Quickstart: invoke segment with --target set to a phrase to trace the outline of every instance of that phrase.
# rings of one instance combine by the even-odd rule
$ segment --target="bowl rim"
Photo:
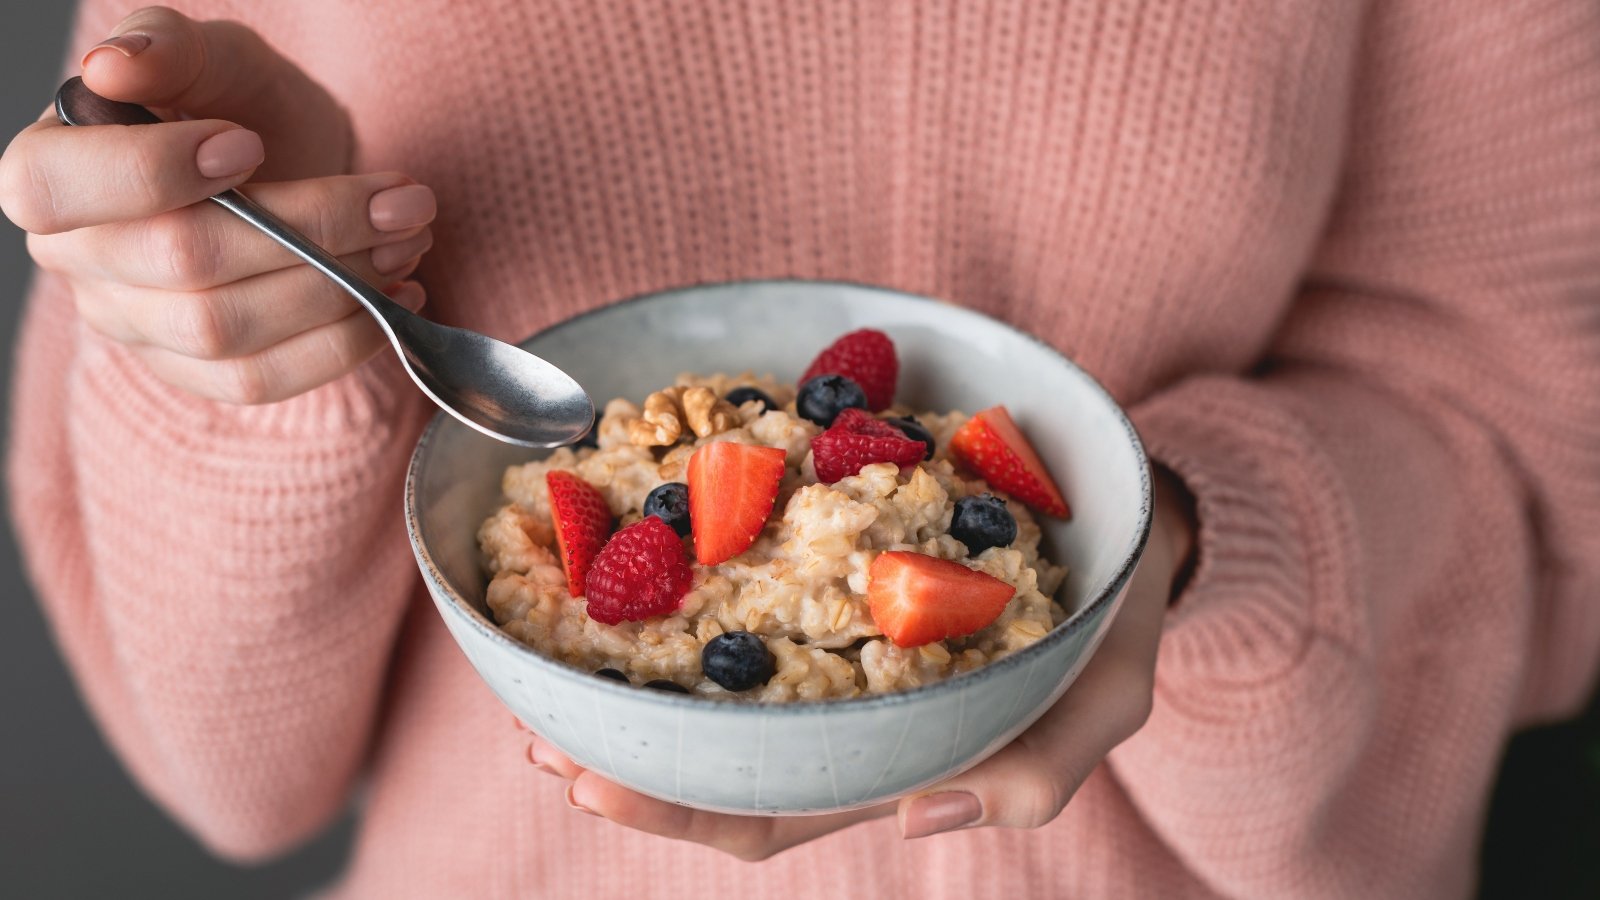
[[[425,579],[452,602],[433,605],[450,609],[473,630],[533,664],[545,674],[578,681],[592,689],[672,709],[721,710],[734,715],[798,715],[830,710],[855,713],[907,704],[961,690],[983,679],[1032,663],[1093,621],[1105,606],[1114,602],[1130,579],[1150,536],[1153,488],[1148,457],[1139,434],[1123,408],[1099,381],[1047,341],[1001,320],[965,306],[877,285],[841,280],[816,280],[791,278],[701,282],[652,291],[609,302],[548,325],[515,344],[521,347],[553,330],[623,307],[713,288],[773,286],[844,287],[884,294],[894,299],[938,304],[945,313],[999,326],[1028,340],[1079,375],[1109,406],[1126,433],[1138,464],[1141,494],[1136,533],[1115,575],[1085,604],[1032,645],[974,670],[906,690],[844,698],[787,701],[782,703],[715,699],[619,684],[547,655],[510,637],[474,609],[469,601],[442,575],[422,539],[416,496],[422,462],[437,431],[455,419],[442,409],[436,412],[419,437],[409,460],[404,487],[404,503],[408,540]]]

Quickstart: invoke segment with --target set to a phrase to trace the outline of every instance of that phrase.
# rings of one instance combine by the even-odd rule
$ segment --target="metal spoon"
[[[265,233],[339,285],[378,321],[414,382],[442,408],[479,432],[509,443],[533,447],[551,447],[575,442],[590,430],[596,414],[591,400],[579,384],[557,367],[532,354],[481,334],[432,322],[400,306],[316,244],[241,193],[232,189],[209,198]],[[155,125],[162,121],[143,106],[109,100],[91,92],[79,77],[71,78],[56,92],[57,117],[66,125]]]

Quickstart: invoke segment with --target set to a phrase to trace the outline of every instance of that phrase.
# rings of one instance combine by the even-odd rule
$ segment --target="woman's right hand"
[[[130,348],[159,378],[201,397],[246,404],[279,401],[332,381],[362,363],[384,345],[377,324],[334,284],[223,208],[200,200],[256,178],[246,190],[253,197],[412,310],[423,304],[423,289],[408,278],[431,245],[435,199],[430,189],[399,173],[347,175],[354,145],[348,117],[327,92],[253,32],[234,22],[195,22],[171,10],[150,7],[131,15],[83,59],[84,81],[100,95],[194,117],[150,126],[66,127],[49,111],[15,138],[0,159],[0,209],[28,233],[28,251],[40,267],[58,274],[69,284],[80,318],[96,331]]]

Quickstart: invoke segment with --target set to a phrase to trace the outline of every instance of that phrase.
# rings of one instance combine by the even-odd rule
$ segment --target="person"
[[[220,857],[255,861],[294,847],[357,801],[363,825],[338,895],[369,897],[668,896],[771,891],[793,896],[1459,897],[1469,893],[1489,782],[1509,730],[1571,713],[1594,686],[1600,622],[1600,6],[1588,1],[1351,4],[787,3],[183,2],[174,10],[86,0],[74,36],[86,82],[102,95],[157,107],[169,122],[141,128],[64,128],[44,114],[0,158],[0,201],[40,266],[19,351],[9,476],[19,534],[54,633],[104,734],[148,793]],[[1063,700],[1029,732],[979,767],[896,805],[835,817],[745,820],[672,807],[609,784],[515,727],[447,637],[421,591],[395,506],[408,449],[429,412],[363,315],[318,276],[201,198],[238,184],[413,309],[510,340],[612,300],[684,283],[780,276],[864,281],[957,301],[1028,329],[1080,361],[1129,409],[1166,481],[1150,552],[1109,643]]]

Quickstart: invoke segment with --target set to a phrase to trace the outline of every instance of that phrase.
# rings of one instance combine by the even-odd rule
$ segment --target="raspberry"
[[[813,464],[820,482],[830,484],[857,473],[866,465],[882,462],[893,462],[901,466],[913,466],[924,457],[926,446],[923,442],[911,439],[893,425],[875,418],[860,409],[843,410],[831,427],[812,440]]]
[[[877,437],[899,437],[911,439],[892,423],[875,417],[863,410],[853,408],[842,411],[833,424],[839,429],[852,433]]]
[[[834,374],[845,376],[861,387],[866,396],[869,408],[874,411],[882,411],[892,404],[898,375],[898,361],[893,343],[885,333],[873,329],[861,329],[842,336],[817,356],[800,380],[801,385],[819,375]]]
[[[594,559],[587,578],[587,615],[596,621],[611,625],[669,614],[677,610],[692,585],[693,575],[681,540],[671,527],[658,518],[648,517],[617,532]]]

